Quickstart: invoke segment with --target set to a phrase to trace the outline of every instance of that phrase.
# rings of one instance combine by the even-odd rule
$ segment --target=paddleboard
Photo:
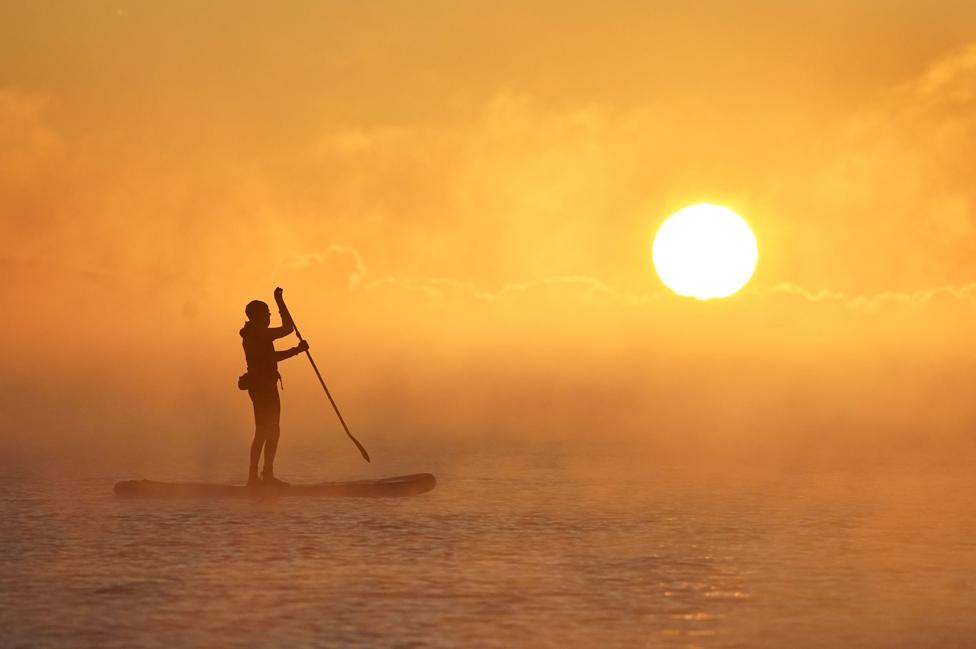
[[[210,483],[171,483],[148,480],[129,480],[116,483],[114,489],[116,496],[124,498],[248,498],[300,496],[307,497],[396,497],[420,495],[433,489],[436,485],[436,479],[432,474],[422,473],[380,479],[298,485],[275,487],[214,484]]]

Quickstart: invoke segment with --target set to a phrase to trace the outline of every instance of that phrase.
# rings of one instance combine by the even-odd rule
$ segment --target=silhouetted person
[[[295,329],[289,313],[283,302],[281,288],[275,288],[274,296],[282,322],[282,327],[269,328],[271,315],[268,305],[264,301],[254,300],[247,304],[245,311],[248,319],[240,331],[247,364],[247,372],[241,379],[241,388],[247,390],[253,403],[255,423],[255,435],[251,446],[248,485],[253,486],[262,484],[257,471],[262,448],[264,452],[263,483],[267,485],[288,486],[274,476],[274,461],[279,437],[280,403],[278,383],[281,377],[277,369],[277,362],[294,356],[308,349],[308,343],[303,340],[297,346],[285,351],[276,351],[273,344],[274,340],[291,334]]]

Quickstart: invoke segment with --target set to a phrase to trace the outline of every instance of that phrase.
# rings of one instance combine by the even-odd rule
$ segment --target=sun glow
[[[702,300],[728,297],[742,288],[752,276],[758,259],[758,252],[756,240],[747,222],[729,208],[703,203],[684,208],[671,216],[662,224],[655,238],[653,246],[653,259],[656,270],[663,283],[677,294]]]

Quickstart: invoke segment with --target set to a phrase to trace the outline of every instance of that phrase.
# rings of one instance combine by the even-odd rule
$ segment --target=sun
[[[660,227],[653,244],[653,261],[657,272],[663,283],[677,294],[702,300],[729,297],[746,285],[752,276],[758,259],[757,241],[745,220],[729,208],[712,204],[702,203],[682,209],[671,216]]]

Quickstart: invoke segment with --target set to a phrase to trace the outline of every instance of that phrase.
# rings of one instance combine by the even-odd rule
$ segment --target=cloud
[[[468,305],[498,306],[521,303],[541,304],[553,306],[586,305],[591,307],[601,305],[648,311],[661,310],[664,298],[677,299],[663,286],[651,292],[636,293],[615,287],[596,277],[580,275],[547,277],[531,281],[507,283],[493,289],[450,277],[409,277],[389,275],[368,279],[366,262],[358,250],[339,244],[331,244],[321,253],[291,253],[287,263],[291,269],[311,272],[320,282],[337,274],[346,277],[347,287],[377,297],[411,298],[433,305],[462,307]],[[853,294],[827,289],[812,289],[790,282],[781,282],[771,286],[747,286],[735,300],[745,304],[754,303],[756,309],[762,309],[769,299],[779,296],[797,297],[810,304],[835,304],[856,312],[877,313],[889,308],[921,309],[941,298],[960,304],[976,305],[976,283],[933,287],[911,291],[886,291],[870,294]]]
[[[656,224],[669,213],[699,199],[735,205],[756,227],[763,257],[757,284],[774,285],[785,281],[855,296],[924,291],[933,286],[962,285],[976,278],[976,190],[969,179],[970,162],[976,158],[976,110],[971,110],[976,77],[976,44],[936,63],[910,83],[886,89],[865,105],[819,123],[815,132],[795,134],[795,141],[766,144],[762,127],[738,128],[697,109],[678,110],[664,102],[619,106],[604,101],[557,107],[527,93],[501,92],[440,122],[331,126],[316,141],[306,195],[295,199],[322,203],[337,225],[338,235],[370,258],[374,277],[447,277],[483,288],[561,277],[598,277],[639,297],[653,277],[647,249]]]
[[[842,292],[827,290],[811,290],[786,281],[766,289],[747,289],[747,291],[756,295],[783,295],[798,296],[811,303],[830,302],[841,304],[852,309],[873,312],[888,306],[903,306],[912,309],[919,309],[941,297],[945,297],[963,303],[976,303],[976,283],[961,285],[949,285],[906,292],[888,291],[867,295],[849,295]]]
[[[26,183],[37,176],[62,150],[62,142],[55,132],[44,123],[43,110],[47,102],[44,97],[7,88],[0,90],[0,182],[2,187],[9,188]]]
[[[8,88],[0,90],[0,211],[4,218],[0,219],[0,233],[5,241],[5,253],[16,258],[30,257],[34,247],[43,245],[42,241],[51,223],[57,220],[51,205],[52,196],[63,197],[70,192],[70,176],[62,139],[44,122],[43,111],[46,101],[44,97]]]
[[[924,100],[929,100],[942,105],[970,105],[976,98],[976,43],[972,43],[958,52],[939,61],[929,67],[920,78],[906,85],[905,90]]]
[[[471,283],[448,278],[402,278],[386,276],[369,283],[366,290],[378,290],[392,287],[425,296],[435,302],[460,304],[478,302],[489,304],[528,299],[543,299],[547,302],[581,303],[606,303],[631,306],[645,305],[660,296],[661,292],[650,294],[635,294],[613,288],[597,278],[585,276],[555,276],[532,281],[505,284],[496,290],[485,290]]]
[[[923,292],[932,286],[964,285],[976,278],[976,189],[971,180],[971,162],[976,156],[976,44],[933,64],[926,72],[910,82],[894,87],[854,114],[817,152],[808,177],[798,176],[785,183],[774,207],[793,221],[794,231],[785,242],[799,253],[791,279],[800,284],[826,284],[849,293]]]
[[[607,107],[596,104],[556,110],[528,95],[503,92],[458,114],[455,119],[399,125],[327,125],[308,159],[295,160],[287,181],[290,200],[305,206],[301,226],[323,231],[320,214],[329,214],[329,240],[344,239],[368,256],[377,275],[449,276],[483,285],[499,285],[550,276],[591,275],[597,263],[617,274],[622,266],[611,252],[626,230],[639,229],[628,246],[647,235],[638,200],[624,197],[630,188],[613,186],[618,168],[629,168],[619,178],[627,180],[643,146],[665,128],[649,114],[615,117]]]
[[[361,254],[356,250],[348,246],[337,244],[331,244],[322,252],[312,252],[312,253],[293,251],[288,254],[285,263],[288,268],[296,270],[302,270],[314,268],[317,273],[326,272],[321,267],[340,267],[347,275],[349,289],[355,289],[365,277],[367,272],[365,263]]]

